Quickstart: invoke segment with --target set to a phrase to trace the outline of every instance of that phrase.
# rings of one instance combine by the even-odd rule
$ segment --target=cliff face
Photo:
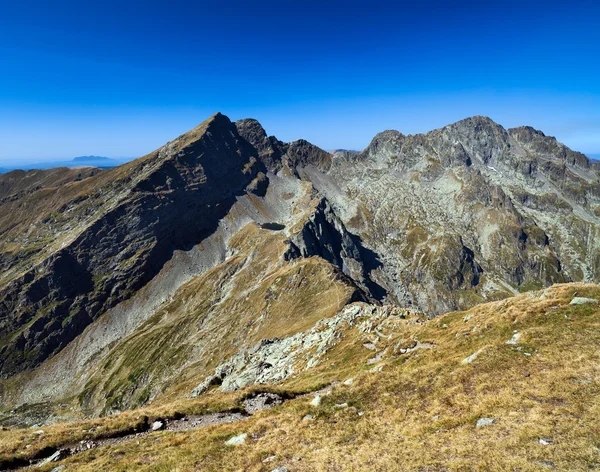
[[[302,139],[288,144],[268,135],[256,120],[231,121],[218,114],[149,155],[118,168],[65,181],[66,176],[31,186],[0,201],[0,310],[0,376],[0,397],[7,406],[77,397],[77,407],[94,414],[123,410],[177,390],[171,383],[182,383],[181,392],[240,350],[269,337],[290,336],[355,299],[417,308],[429,316],[561,282],[600,280],[600,183],[597,169],[584,157],[530,127],[506,130],[486,117],[473,117],[426,134],[406,135],[393,130],[378,134],[364,151],[328,153]],[[16,181],[13,188],[25,188],[25,183]]]

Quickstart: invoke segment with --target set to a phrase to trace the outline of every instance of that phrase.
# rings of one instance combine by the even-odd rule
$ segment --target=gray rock
[[[221,391],[232,391],[253,384],[268,384],[282,381],[295,374],[298,369],[315,367],[333,346],[339,342],[345,329],[360,320],[359,332],[371,332],[373,328],[373,320],[395,319],[404,312],[400,308],[388,306],[379,306],[358,302],[344,307],[336,316],[318,321],[312,329],[281,339],[264,339],[251,348],[243,349],[215,369],[214,373],[209,376],[196,387],[190,396],[194,397],[204,392],[213,385],[220,385]],[[369,360],[368,363],[378,362],[383,358],[385,350],[376,355],[375,360]]]
[[[374,298],[378,298],[384,290],[372,278],[367,268],[369,263],[366,259],[372,254],[363,248],[360,240],[348,232],[345,225],[333,209],[328,200],[322,198],[316,208],[315,212],[300,232],[289,240],[289,248],[284,257],[288,260],[304,257],[319,256],[336,266],[353,279],[356,284],[363,289],[365,293]]]
[[[224,444],[233,446],[240,445],[244,444],[246,440],[248,435],[246,433],[242,433],[242,434],[232,437]]]
[[[42,467],[52,462],[56,462],[63,459],[68,456],[68,451],[64,450],[58,450],[50,456],[44,459],[38,463],[38,467]]]
[[[477,421],[476,426],[478,428],[488,426],[494,423],[497,420],[494,418],[481,418]]]
[[[570,303],[570,305],[580,305],[584,304],[593,303],[598,304],[599,302],[597,299],[581,297],[574,297]]]
[[[550,461],[538,461],[537,464],[545,468],[552,469],[556,468],[554,462]]]
[[[243,405],[244,409],[247,413],[252,414],[264,409],[268,409],[283,403],[283,399],[280,395],[273,393],[263,392],[252,396],[244,400]]]
[[[521,334],[519,333],[514,333],[511,339],[506,342],[506,344],[513,345],[517,345],[518,343],[518,341],[521,336]]]
[[[320,395],[316,395],[313,399],[309,404],[314,407],[318,407],[321,403],[321,397]]]
[[[314,416],[309,414],[307,415],[305,415],[302,419],[305,421],[309,421],[314,419]]]
[[[462,364],[467,364],[471,363],[475,360],[476,360],[480,352],[481,351],[478,351],[474,353],[461,361]]]
[[[158,431],[163,429],[164,427],[164,422],[159,420],[154,422],[153,423],[151,427],[152,431]]]
[[[66,466],[62,465],[61,465],[52,469],[51,472],[60,472],[66,469]]]

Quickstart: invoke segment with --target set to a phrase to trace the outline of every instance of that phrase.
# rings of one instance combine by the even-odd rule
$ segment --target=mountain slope
[[[176,249],[185,248],[212,233],[233,202],[260,174],[243,142],[239,141],[228,119],[219,114],[151,155],[133,163],[99,175],[99,179],[85,181],[85,193],[72,196],[74,188],[62,193],[60,187],[54,197],[62,205],[57,213],[37,215],[39,225],[35,236],[55,239],[49,243],[45,238],[46,252],[45,259],[11,281],[2,291],[0,307],[1,330],[0,371],[3,375],[13,374],[25,367],[33,367],[63,347],[100,314],[125,299],[152,279]]]
[[[75,454],[60,461],[69,469],[86,470],[267,470],[283,467],[291,471],[318,470],[539,470],[590,470],[600,465],[597,452],[600,436],[597,424],[599,383],[600,289],[597,285],[565,284],[429,319],[407,310],[355,302],[301,335],[284,339],[292,348],[287,367],[295,371],[276,386],[265,385],[229,392],[216,385],[199,397],[96,420],[45,427],[43,435],[24,428],[0,431],[0,443],[7,463],[34,456],[45,447],[73,448]],[[211,417],[209,412],[239,409],[257,392],[272,392],[284,399],[281,405],[223,424],[205,425],[200,419]],[[299,347],[317,335],[329,340],[326,351],[310,350],[312,366],[306,367],[306,352]],[[167,426],[167,431],[152,432],[150,426],[157,417]],[[225,444],[238,435],[246,435],[239,445]],[[138,432],[116,440],[104,439],[134,431]],[[57,465],[51,462],[39,470],[49,470]],[[76,449],[81,439],[86,447]]]
[[[27,193],[32,193],[43,188],[58,187],[93,176],[102,171],[98,168],[89,167],[78,169],[72,169],[61,167],[47,170],[43,170],[21,171],[17,170],[0,175],[0,200],[10,199],[14,200],[20,198]]]

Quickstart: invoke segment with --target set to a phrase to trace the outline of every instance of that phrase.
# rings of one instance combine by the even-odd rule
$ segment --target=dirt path
[[[49,448],[43,452],[43,456],[34,460],[16,462],[9,468],[0,468],[0,470],[15,471],[30,469],[35,469],[43,465],[52,463],[60,466],[59,462],[68,457],[88,450],[106,446],[112,446],[140,438],[156,432],[165,431],[175,432],[192,430],[213,425],[238,422],[248,419],[256,412],[279,405],[292,398],[284,398],[279,395],[271,393],[259,393],[244,400],[244,408],[243,412],[233,411],[206,414],[202,415],[189,415],[179,418],[170,418],[158,419],[154,422],[147,425],[145,430],[134,433],[99,439],[83,440],[77,443],[63,444],[60,449]],[[299,397],[306,396],[307,394],[297,396]]]

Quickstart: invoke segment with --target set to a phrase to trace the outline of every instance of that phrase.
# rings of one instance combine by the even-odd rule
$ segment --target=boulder
[[[321,401],[321,397],[320,395],[316,395],[310,403],[311,406],[317,407],[320,405]]]
[[[152,431],[158,431],[163,429],[164,427],[164,422],[162,421],[158,420],[154,422],[153,423],[151,427]]]
[[[478,428],[488,426],[494,423],[497,420],[494,418],[481,418],[477,421],[476,426]]]
[[[598,304],[599,301],[595,299],[591,298],[579,297],[574,297],[570,303],[570,305],[579,305],[591,303],[595,303]]]
[[[248,435],[246,433],[242,433],[242,434],[232,437],[224,444],[233,446],[240,445],[244,444],[246,439]]]
[[[38,463],[38,467],[42,467],[52,462],[56,462],[63,459],[68,455],[68,451],[64,450],[58,450],[55,452],[50,456]]]

